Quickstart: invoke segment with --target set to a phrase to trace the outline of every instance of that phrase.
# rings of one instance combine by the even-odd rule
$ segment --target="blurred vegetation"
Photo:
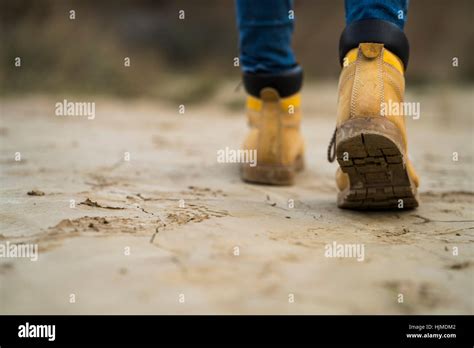
[[[235,80],[237,85],[240,78],[239,68],[233,66],[233,58],[238,55],[238,46],[234,4],[232,0],[41,0],[1,0],[0,92],[4,94],[17,93],[57,93],[94,94],[103,93],[123,97],[147,96],[185,102],[196,102],[213,94],[217,87],[216,80]],[[420,83],[447,82],[472,82],[474,78],[474,60],[470,57],[474,47],[474,31],[472,27],[474,0],[411,0],[407,30],[411,46],[411,56],[407,77],[409,81]],[[298,59],[304,67],[307,79],[334,79],[338,77],[339,65],[337,57],[338,39],[344,25],[343,0],[295,0],[296,25],[294,45]],[[21,69],[14,66],[14,57],[22,57]],[[459,57],[459,68],[452,68],[452,57]],[[75,10],[76,20],[69,20],[69,10]],[[130,57],[131,67],[124,67],[124,57]],[[180,20],[177,14],[181,10],[185,10],[185,20]]]

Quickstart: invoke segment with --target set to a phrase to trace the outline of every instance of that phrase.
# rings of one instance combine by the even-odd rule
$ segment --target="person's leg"
[[[239,31],[239,38],[240,60],[244,85],[248,93],[255,97],[259,97],[261,90],[266,87],[271,87],[276,89],[281,97],[286,97],[297,93],[301,88],[303,76],[301,67],[297,63],[291,45],[294,23],[294,17],[292,13],[293,0],[236,0],[237,20]]]
[[[339,49],[341,63],[346,54],[352,49],[356,47],[363,42],[382,43],[388,49],[402,60],[405,70],[408,64],[409,52],[409,43],[403,31],[407,16],[409,0],[345,0],[346,20],[346,26],[340,38]]]
[[[331,162],[336,158],[340,166],[336,175],[336,180],[339,191],[338,198],[338,205],[343,208],[360,209],[413,208],[418,206],[417,191],[419,180],[407,155],[407,143],[405,123],[405,115],[401,113],[405,86],[404,73],[408,65],[409,45],[403,29],[406,20],[408,1],[400,0],[346,0],[346,16],[347,24],[340,38],[339,52],[342,69],[339,84],[339,92],[336,131],[332,140],[328,157]],[[397,105],[396,111],[391,109],[390,105]]]
[[[239,30],[240,61],[242,69],[244,86],[248,94],[247,101],[247,117],[251,128],[243,144],[243,149],[256,154],[257,164],[253,166],[244,163],[241,167],[241,175],[243,180],[256,183],[287,185],[293,182],[295,173],[303,167],[303,141],[299,128],[301,118],[300,107],[300,92],[303,77],[302,70],[296,61],[291,46],[294,19],[291,0],[236,0],[237,19]]]
[[[390,22],[396,25],[403,30],[406,21],[409,1],[407,0],[345,0],[345,6],[346,24],[349,25],[353,22],[366,19],[378,19]]]
[[[292,0],[261,0],[257,1],[253,0],[236,0],[236,5],[239,34],[240,59],[243,71],[250,73],[278,73],[292,69],[297,65],[291,46],[291,42],[293,31],[293,20],[289,15],[292,8]]]

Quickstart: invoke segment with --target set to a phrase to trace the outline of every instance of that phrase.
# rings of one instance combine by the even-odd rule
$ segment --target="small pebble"
[[[46,194],[42,191],[38,190],[34,189],[35,190],[32,190],[26,193],[29,195],[32,196],[43,196]]]

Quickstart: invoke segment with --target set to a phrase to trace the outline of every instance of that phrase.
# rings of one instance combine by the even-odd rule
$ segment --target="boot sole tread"
[[[352,129],[349,133],[341,136],[337,145],[336,157],[342,171],[349,176],[349,188],[338,193],[338,206],[342,208],[362,210],[411,209],[418,207],[418,200],[415,186],[411,181],[405,165],[405,158],[395,138],[400,136],[393,130],[388,136],[374,130],[365,130],[357,129],[357,122],[364,127],[363,122],[357,120],[356,129]]]

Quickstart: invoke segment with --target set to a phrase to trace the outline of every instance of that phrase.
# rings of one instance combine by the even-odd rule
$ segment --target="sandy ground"
[[[54,116],[54,104],[63,98],[33,96],[3,99],[1,103],[0,149],[1,157],[1,198],[0,243],[38,243],[39,259],[35,262],[23,258],[0,258],[0,313],[147,313],[304,313],[327,314],[394,313],[474,313],[473,118],[473,90],[436,87],[408,95],[407,100],[421,102],[421,119],[408,121],[411,156],[422,178],[420,208],[405,212],[363,213],[339,210],[336,206],[335,165],[326,161],[325,152],[335,124],[336,87],[333,82],[306,86],[304,94],[304,132],[307,143],[306,168],[292,188],[250,185],[240,182],[236,165],[216,163],[216,151],[225,147],[238,148],[247,128],[241,110],[231,106],[244,97],[243,91],[234,92],[235,84],[226,84],[210,103],[186,106],[185,114],[179,114],[177,106],[155,101],[131,101],[90,98],[69,98],[75,101],[96,101],[96,119]],[[365,260],[325,257],[325,245],[333,242],[364,244]],[[35,189],[44,192],[42,196],[26,194]],[[21,152],[22,161],[14,161],[15,152]],[[124,161],[124,152],[130,152],[130,162]],[[458,152],[459,160],[453,161],[453,152]],[[287,204],[290,199],[295,200],[293,209]],[[76,202],[75,208],[70,208],[70,199]]]

